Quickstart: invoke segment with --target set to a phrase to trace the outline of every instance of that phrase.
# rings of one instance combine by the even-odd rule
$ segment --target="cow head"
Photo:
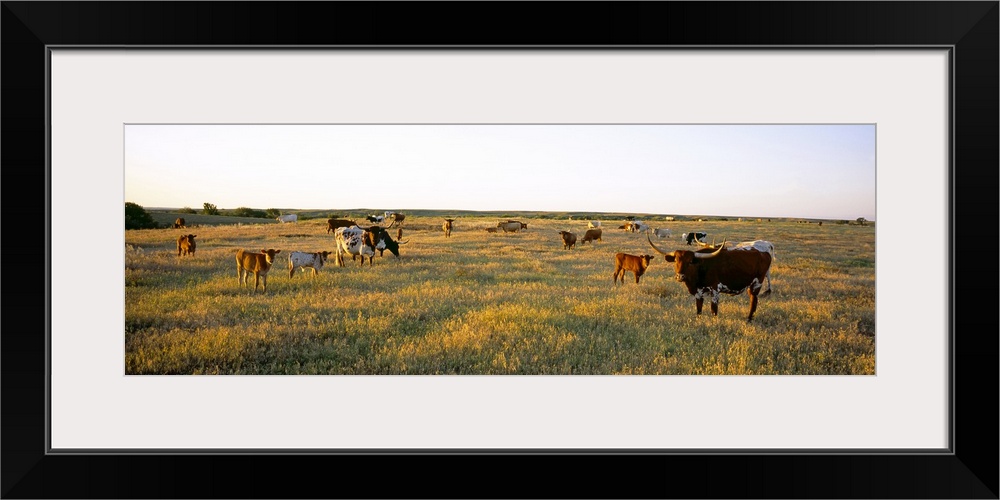
[[[269,265],[273,265],[276,254],[280,253],[280,250],[274,249],[262,249],[260,252],[265,255],[265,259]]]
[[[653,244],[647,232],[647,239],[651,247],[659,253],[663,255],[666,261],[674,264],[675,276],[676,280],[682,282],[688,281],[688,278],[696,276],[698,272],[698,267],[702,261],[717,257],[725,247],[725,241],[719,247],[715,249],[707,247],[694,252],[687,250],[678,250],[669,253],[662,250]]]

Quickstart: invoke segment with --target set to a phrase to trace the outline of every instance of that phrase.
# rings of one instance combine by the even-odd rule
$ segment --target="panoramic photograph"
[[[124,129],[124,374],[138,375],[876,375],[876,126],[872,124],[577,124],[487,125],[457,124],[353,125],[125,124]]]

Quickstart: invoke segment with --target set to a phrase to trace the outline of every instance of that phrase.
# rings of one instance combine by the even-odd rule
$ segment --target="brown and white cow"
[[[343,268],[346,264],[343,256],[348,254],[352,255],[352,259],[359,254],[362,257],[361,262],[362,267],[366,256],[372,266],[375,253],[375,243],[370,233],[357,226],[346,227],[338,228],[335,231],[337,250],[336,263]]]
[[[250,273],[253,273],[255,277],[254,292],[256,294],[258,286],[262,283],[264,293],[266,289],[267,274],[274,262],[275,256],[281,250],[273,249],[262,249],[260,253],[250,252],[239,248],[236,254],[236,258],[238,275],[238,279],[241,289],[244,284],[249,285],[248,281]]]
[[[450,237],[453,226],[454,219],[445,219],[445,221],[442,226],[442,230],[444,231],[446,237]]]
[[[186,222],[184,218],[180,217],[175,220],[173,228],[174,226],[175,230],[177,228],[185,228],[186,226]]]
[[[370,241],[379,252],[379,257],[383,256],[385,250],[387,249],[397,258],[399,258],[399,246],[408,242],[398,241],[394,241],[389,234],[386,228],[377,225],[373,225],[364,229]]]
[[[178,256],[187,255],[189,254],[193,256],[196,249],[196,244],[195,239],[196,235],[192,234],[189,234],[178,237],[177,244],[177,248]]]
[[[576,235],[574,233],[566,231],[559,231],[563,241],[563,245],[564,249],[572,249],[576,243],[577,239]]]
[[[332,252],[328,251],[318,252],[308,252],[292,251],[289,255],[289,277],[292,278],[296,270],[300,269],[311,268],[313,276],[317,276],[318,272],[323,266],[328,257]]]
[[[602,241],[602,229],[597,228],[595,229],[588,229],[581,240],[581,244],[594,241]]]
[[[334,232],[337,228],[344,227],[349,227],[357,225],[355,221],[351,220],[330,218],[327,222],[327,233]]]
[[[613,282],[617,285],[619,278],[624,284],[624,276],[626,271],[630,271],[634,273],[636,283],[639,283],[641,277],[649,266],[650,262],[654,257],[653,255],[643,255],[637,256],[619,252],[615,256],[615,268],[613,276]]]
[[[751,298],[748,322],[752,320],[758,304],[758,296],[767,296],[770,292],[770,267],[773,260],[773,244],[760,240],[729,247],[725,241],[716,248],[705,247],[695,252],[684,250],[678,250],[668,253],[655,246],[647,234],[648,243],[669,262],[674,263],[675,279],[686,286],[690,294],[694,296],[697,314],[701,314],[705,294],[711,293],[711,308],[713,315],[717,315],[720,294],[737,295],[746,290]],[[766,279],[768,283],[768,289],[762,294],[760,292]]]

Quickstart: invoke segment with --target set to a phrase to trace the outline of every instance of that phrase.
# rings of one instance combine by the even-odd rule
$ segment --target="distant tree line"
[[[205,202],[203,205],[202,213],[208,215],[233,216],[237,217],[260,218],[275,218],[281,215],[279,210],[275,208],[269,208],[265,210],[256,209],[248,207],[239,207],[233,210],[221,211],[213,204]],[[192,212],[182,212],[185,213],[193,213],[193,209]]]

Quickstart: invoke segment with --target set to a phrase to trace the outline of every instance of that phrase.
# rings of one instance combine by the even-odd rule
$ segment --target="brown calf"
[[[564,249],[572,249],[575,244],[577,239],[575,234],[571,232],[565,231],[559,231],[562,237]]]
[[[264,249],[259,253],[249,252],[241,249],[236,252],[236,258],[239,283],[241,287],[245,284],[249,286],[248,279],[251,272],[255,275],[254,293],[256,293],[258,287],[263,281],[263,291],[266,292],[267,273],[273,264],[275,256],[281,250],[271,249]]]
[[[453,225],[454,219],[445,219],[445,221],[443,225],[442,224],[442,229],[445,233],[445,237],[450,237]]]
[[[637,256],[618,252],[615,256],[615,270],[613,276],[613,282],[617,285],[619,277],[624,284],[624,276],[626,271],[630,271],[634,273],[636,283],[639,283],[641,277],[648,267],[650,262],[654,257],[653,255],[645,255]]]
[[[196,244],[194,239],[197,235],[190,234],[179,236],[177,243],[178,256],[185,255],[194,255],[196,248]]]
[[[184,228],[186,223],[184,218],[178,218],[175,221],[174,226],[175,230],[177,228]]]

